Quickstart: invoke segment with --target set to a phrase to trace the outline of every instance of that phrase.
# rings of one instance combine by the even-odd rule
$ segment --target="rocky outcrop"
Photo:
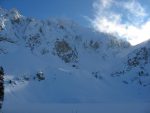
[[[76,49],[71,47],[69,44],[68,42],[67,44],[67,40],[66,42],[63,38],[63,40],[58,40],[55,42],[54,51],[53,53],[57,55],[66,63],[73,62],[77,62],[78,58],[78,55]]]
[[[147,70],[147,66],[148,66],[150,62],[149,63],[150,59],[150,48],[148,47],[142,47],[140,48],[135,50],[131,53],[128,56],[127,60],[125,64],[125,67],[122,68],[125,68],[121,70],[111,74],[111,76],[116,77],[121,77],[126,79],[128,80],[123,80],[123,83],[127,84],[128,83],[137,83],[141,85],[141,86],[145,86],[150,85],[150,80],[149,82],[150,76],[150,74],[148,68]]]

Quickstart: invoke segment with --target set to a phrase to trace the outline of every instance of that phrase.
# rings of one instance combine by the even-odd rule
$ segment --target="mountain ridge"
[[[148,100],[149,95],[150,75],[149,66],[150,68],[150,50],[149,41],[137,46],[132,46],[126,41],[105,33],[99,33],[90,28],[85,28],[71,21],[58,19],[38,20],[22,16],[16,9],[10,10],[10,11],[0,8],[0,62],[5,71],[5,90],[6,106],[10,103],[17,102],[29,102],[34,103],[38,102],[47,103],[79,103],[109,101],[113,100],[118,101],[122,100],[124,101],[137,100]],[[12,96],[12,91],[15,95],[15,97]],[[9,101],[12,97],[13,101]]]

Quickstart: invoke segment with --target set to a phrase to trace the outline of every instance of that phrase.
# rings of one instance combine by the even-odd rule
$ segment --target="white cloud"
[[[103,5],[102,6],[106,8],[107,7],[111,5],[112,0],[103,0],[99,2]]]
[[[125,2],[123,5],[123,7],[127,9],[129,12],[138,17],[138,16],[142,16],[142,17],[147,15],[144,8],[142,7],[140,3],[135,0],[130,0],[132,1]]]
[[[95,12],[95,17],[92,21],[93,26],[98,30],[109,33],[119,36],[123,38],[127,38],[128,41],[133,45],[135,45],[147,40],[150,39],[150,31],[149,33],[150,25],[150,18],[148,21],[144,21],[148,16],[148,14],[142,6],[137,0],[129,0],[125,1],[115,0],[97,0],[93,5]]]

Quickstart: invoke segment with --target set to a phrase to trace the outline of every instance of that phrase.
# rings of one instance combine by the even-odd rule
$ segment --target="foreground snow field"
[[[15,103],[13,103],[17,105],[15,106],[11,104],[9,108],[9,109],[4,107],[4,108],[3,112],[6,113],[149,113],[150,111],[150,107],[149,109],[150,103],[138,103],[134,102],[136,103],[104,103],[88,104],[84,103],[76,104],[44,104],[40,103],[34,104],[25,103],[27,104],[19,103],[21,104]]]
[[[71,91],[64,92],[67,90],[62,88],[64,88],[64,83],[60,83],[60,85],[56,86],[55,85],[55,90],[54,89],[52,90],[49,86],[49,90],[47,93],[46,88],[48,86],[40,87],[42,83],[35,82],[35,84],[33,80],[33,82],[29,84],[27,83],[19,83],[18,81],[19,86],[16,85],[12,86],[8,86],[6,87],[5,96],[5,100],[3,104],[3,110],[2,108],[3,113],[56,113],[149,113],[150,111],[150,98],[145,96],[141,96],[139,91],[138,95],[134,94],[136,93],[126,92],[122,92],[126,89],[122,90],[120,88],[117,92],[114,87],[109,86],[105,87],[106,88],[102,90],[101,88],[98,90],[105,92],[100,92],[105,94],[105,95],[94,97],[96,96],[98,92],[90,92],[91,89],[84,90],[83,92],[75,92],[78,91],[75,86],[73,87],[71,86],[75,83],[71,84],[70,82],[63,81],[70,86],[65,86],[66,89],[73,88]],[[54,87],[53,84],[57,85],[59,83],[51,83],[52,87]],[[50,91],[55,91],[53,96]],[[110,87],[114,89],[114,91],[111,90]],[[85,93],[90,93],[89,96]],[[75,94],[68,94],[69,92]],[[128,87],[126,90],[129,91]],[[6,77],[8,78],[6,79],[10,78],[12,77]],[[37,91],[38,88],[42,88],[38,90]],[[43,91],[42,93],[41,90]],[[59,92],[56,91],[58,90]]]

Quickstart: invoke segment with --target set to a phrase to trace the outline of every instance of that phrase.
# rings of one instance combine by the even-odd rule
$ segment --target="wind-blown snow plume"
[[[109,33],[125,38],[133,45],[135,45],[149,39],[150,37],[150,32],[147,31],[150,29],[150,19],[145,7],[141,5],[141,3],[137,0],[127,0],[123,1],[117,0],[98,0],[93,3],[93,7],[95,12],[94,19],[91,21],[94,28],[100,31],[106,32]]]

